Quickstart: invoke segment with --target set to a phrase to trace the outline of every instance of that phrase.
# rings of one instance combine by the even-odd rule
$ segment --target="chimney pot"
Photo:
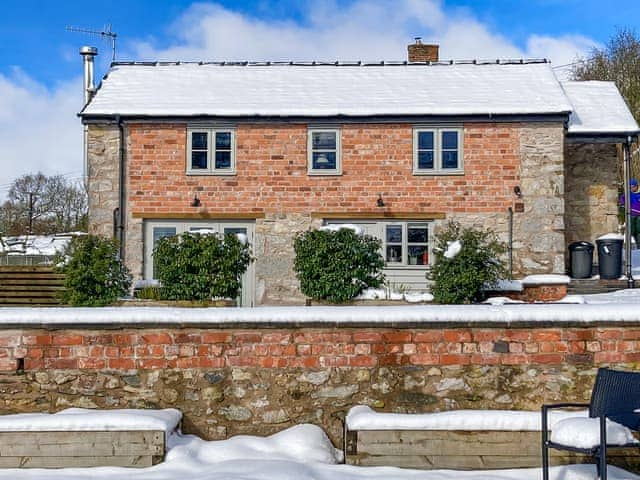
[[[96,91],[94,81],[94,57],[98,54],[98,50],[96,47],[86,46],[80,47],[80,54],[83,58],[84,76],[84,95],[85,105],[89,102]]]
[[[415,37],[415,43],[408,45],[408,62],[435,62],[439,61],[439,44],[423,44],[421,38],[422,37]]]

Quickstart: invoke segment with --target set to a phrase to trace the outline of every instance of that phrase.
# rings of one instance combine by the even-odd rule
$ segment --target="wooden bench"
[[[525,431],[456,431],[434,430],[360,430],[346,432],[345,460],[347,464],[365,466],[393,466],[420,469],[445,469],[470,470],[541,467],[541,432]],[[640,456],[637,449],[611,451],[608,455],[608,463],[637,472],[640,465]],[[563,465],[577,463],[593,463],[591,457],[570,452],[552,451],[549,462],[553,465]]]
[[[54,468],[110,466],[133,467],[149,467],[163,461],[166,449],[166,440],[172,433],[180,431],[182,413],[175,409],[150,410],[142,409],[119,409],[107,410],[71,408],[55,413],[29,413],[0,415],[0,468]]]
[[[424,414],[399,414],[376,412],[365,406],[354,406],[345,419],[344,444],[344,457],[347,464],[365,466],[391,466],[420,469],[444,469],[471,470],[517,468],[532,468],[541,466],[541,425],[539,412],[490,410],[486,411],[461,410]],[[640,468],[640,452],[636,449],[611,450],[608,463],[637,472]],[[550,465],[563,465],[575,463],[593,463],[591,457],[573,452],[553,450],[550,454]],[[586,412],[557,412],[552,421],[557,421],[568,416],[586,416]]]
[[[132,467],[147,467],[163,462],[165,451],[165,435],[163,431],[136,430],[132,431],[28,431],[0,432],[0,468],[57,468],[111,466]]]

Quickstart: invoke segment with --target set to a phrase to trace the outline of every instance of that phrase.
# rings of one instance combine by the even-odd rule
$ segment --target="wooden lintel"
[[[134,212],[131,214],[133,218],[152,219],[156,220],[161,219],[176,220],[180,219],[195,220],[201,219],[238,220],[252,220],[264,218],[265,214],[264,212],[242,213],[223,213],[206,211],[206,212],[173,213],[156,213]]]
[[[351,212],[312,212],[311,214],[312,218],[331,219],[343,219],[347,220],[366,219],[381,219],[426,220],[446,219],[446,214],[442,212],[390,212],[380,211],[378,212],[359,212],[355,213]]]

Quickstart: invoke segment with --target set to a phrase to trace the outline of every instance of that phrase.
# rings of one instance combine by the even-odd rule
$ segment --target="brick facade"
[[[132,124],[127,127],[130,138],[129,161],[129,206],[134,214],[185,213],[201,212],[211,214],[270,212],[375,212],[378,194],[382,194],[387,206],[379,212],[417,212],[481,213],[506,210],[514,201],[513,189],[520,181],[520,124],[468,124],[464,126],[464,175],[417,176],[412,174],[413,150],[413,124],[353,124],[342,125],[342,176],[307,176],[307,124],[258,125],[242,124],[237,126],[237,174],[232,176],[186,176],[186,125],[164,124]],[[195,191],[203,204],[197,210],[190,206]]]
[[[253,218],[255,222],[255,303],[294,304],[303,302],[293,270],[294,253],[291,241],[295,233],[320,224],[324,214],[343,214],[348,218],[402,215],[407,219],[433,218],[435,233],[447,220],[456,220],[467,226],[491,227],[505,243],[508,239],[509,208],[514,210],[513,237],[514,260],[513,271],[516,276],[537,273],[564,273],[564,212],[563,125],[559,123],[471,122],[462,124],[464,175],[413,175],[413,123],[340,124],[342,151],[342,174],[335,176],[307,175],[307,124],[282,122],[264,124],[240,122],[236,126],[236,175],[186,175],[186,155],[187,124],[163,122],[125,123],[126,206],[125,261],[136,279],[143,276],[144,219],[187,219]],[[89,162],[95,174],[90,175],[90,189],[106,191],[90,198],[91,230],[104,233],[112,230],[111,213],[117,202],[117,136],[117,126],[89,125]],[[196,193],[202,204],[192,208],[191,202]],[[376,206],[379,194],[384,199],[385,207]],[[521,187],[521,199],[513,193],[516,186]]]

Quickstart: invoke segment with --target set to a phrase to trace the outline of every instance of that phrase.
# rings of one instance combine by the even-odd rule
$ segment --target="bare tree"
[[[620,28],[611,38],[603,49],[593,49],[588,57],[575,64],[572,70],[572,77],[576,80],[592,80],[613,81],[619,89],[636,121],[640,124],[640,40],[633,29],[626,28]],[[640,172],[640,152],[636,145],[635,152],[632,158],[632,172],[636,177]]]
[[[49,177],[39,172],[35,174],[27,174],[15,180],[9,190],[8,199],[0,208],[0,232],[9,235],[21,235],[29,233],[31,224],[31,232],[35,234],[46,234],[59,233],[76,230],[86,230],[87,214],[87,196],[85,188],[81,183],[66,179],[63,175],[57,175]]]

